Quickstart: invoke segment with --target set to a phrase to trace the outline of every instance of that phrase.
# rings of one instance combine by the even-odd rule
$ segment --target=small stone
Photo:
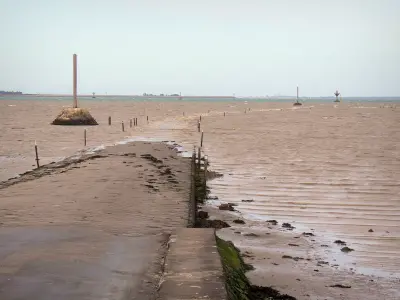
[[[239,224],[245,224],[245,221],[244,221],[240,219],[237,219],[233,221],[234,223]]]
[[[300,245],[289,243],[288,245],[290,246],[297,247]]]
[[[346,245],[346,242],[340,240],[336,240],[334,243],[341,245]]]
[[[244,235],[244,236],[251,237],[256,237],[260,236],[254,233],[247,233],[245,234]]]
[[[343,252],[348,253],[354,251],[354,249],[350,248],[346,246],[347,247],[344,247],[340,250]]]
[[[279,223],[275,220],[268,220],[267,222],[271,224],[272,225],[276,225]]]
[[[368,232],[374,232],[373,229],[369,229]]]
[[[198,211],[198,218],[203,219],[207,219],[209,216],[208,212],[202,211]]]
[[[221,204],[219,207],[220,210],[225,210],[234,211],[234,207],[228,203],[224,204]]]
[[[350,288],[352,287],[348,285],[336,284],[334,285],[330,285],[330,287],[339,288]]]
[[[289,223],[283,223],[282,226],[284,228],[286,228],[290,230],[292,230],[296,227],[294,227]]]
[[[309,232],[303,232],[303,236],[308,236],[306,237],[315,236],[313,233]]]
[[[241,200],[242,202],[251,203],[249,202],[253,202],[255,201],[251,199],[249,200]]]

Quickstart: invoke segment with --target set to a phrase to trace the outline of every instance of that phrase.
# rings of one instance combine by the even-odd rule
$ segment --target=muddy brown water
[[[82,101],[81,105],[88,108],[100,125],[91,127],[50,126],[51,122],[62,108],[71,104],[65,101],[2,101],[0,103],[0,180],[5,180],[34,167],[34,141],[38,144],[42,164],[61,159],[83,149],[83,130],[87,129],[88,144],[86,149],[103,145],[109,145],[124,139],[141,139],[174,140],[189,150],[200,142],[200,135],[197,131],[197,119],[202,115],[201,128],[204,132],[204,152],[209,156],[213,170],[224,172],[224,177],[211,181],[212,191],[221,201],[239,203],[239,209],[245,218],[259,220],[261,225],[268,219],[290,222],[300,232],[313,229],[325,243],[332,243],[336,239],[345,240],[355,251],[345,257],[337,249],[330,254],[345,264],[357,262],[359,273],[400,278],[400,183],[400,108],[376,103],[311,103],[295,109],[290,103],[198,102],[178,101],[174,102]],[[130,128],[128,119],[138,117],[139,126]],[[108,116],[112,117],[113,126],[108,126]],[[243,199],[251,199],[255,202],[243,203]],[[125,132],[120,128],[123,120],[125,124]],[[146,120],[148,114],[150,121],[148,125]]]

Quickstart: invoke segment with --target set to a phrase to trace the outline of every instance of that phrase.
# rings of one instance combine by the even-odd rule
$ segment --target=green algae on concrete
[[[251,285],[245,274],[247,271],[252,269],[252,265],[245,264],[240,254],[240,250],[236,248],[232,242],[221,239],[216,236],[216,240],[224,271],[226,282],[226,288],[229,300],[296,300],[296,298],[285,294],[283,295],[273,288],[257,286]]]
[[[250,284],[245,274],[246,270],[244,262],[239,254],[239,250],[234,246],[232,242],[221,239],[216,236],[217,245],[220,255],[226,279],[226,287],[229,299],[230,300],[252,300],[248,296],[250,289]]]

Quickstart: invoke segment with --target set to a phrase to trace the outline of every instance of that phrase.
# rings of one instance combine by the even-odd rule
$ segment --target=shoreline
[[[282,223],[278,220],[273,220],[261,222],[243,218],[240,212],[240,204],[232,206],[233,212],[229,209],[220,210],[215,204],[216,199],[212,196],[208,196],[198,209],[206,214],[210,224],[226,224],[226,226],[218,226],[216,232],[217,238],[230,242],[236,247],[245,264],[252,266],[245,274],[251,285],[271,288],[281,294],[293,296],[296,300],[317,299],[356,299],[397,299],[400,295],[400,290],[395,288],[399,282],[399,277],[385,277],[370,275],[366,275],[355,272],[354,268],[357,264],[353,263],[348,268],[336,260],[331,253],[324,253],[325,249],[337,248],[340,254],[340,249],[347,245],[338,245],[332,241],[330,245],[318,240],[318,234],[313,230],[301,233],[293,231],[294,227],[287,223]],[[229,205],[229,201],[219,201],[224,206]],[[209,193],[212,194],[212,189],[208,188]],[[247,243],[251,240],[251,244]]]

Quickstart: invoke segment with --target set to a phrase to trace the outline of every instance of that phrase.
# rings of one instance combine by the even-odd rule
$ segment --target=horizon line
[[[200,97],[211,98],[270,98],[296,98],[296,95],[261,95],[257,96],[249,95],[241,95],[237,96],[229,95],[180,95],[176,96],[166,95],[158,95],[120,94],[95,94],[94,97],[140,97],[144,98],[147,97],[170,98],[196,98]],[[73,94],[42,93],[24,93],[20,94],[5,94],[0,96],[33,96],[56,97],[73,97]],[[341,98],[400,98],[400,94],[399,96],[347,96]],[[300,99],[314,98],[335,98],[335,96],[299,96]],[[77,97],[88,97],[92,98],[94,94],[78,94]]]

